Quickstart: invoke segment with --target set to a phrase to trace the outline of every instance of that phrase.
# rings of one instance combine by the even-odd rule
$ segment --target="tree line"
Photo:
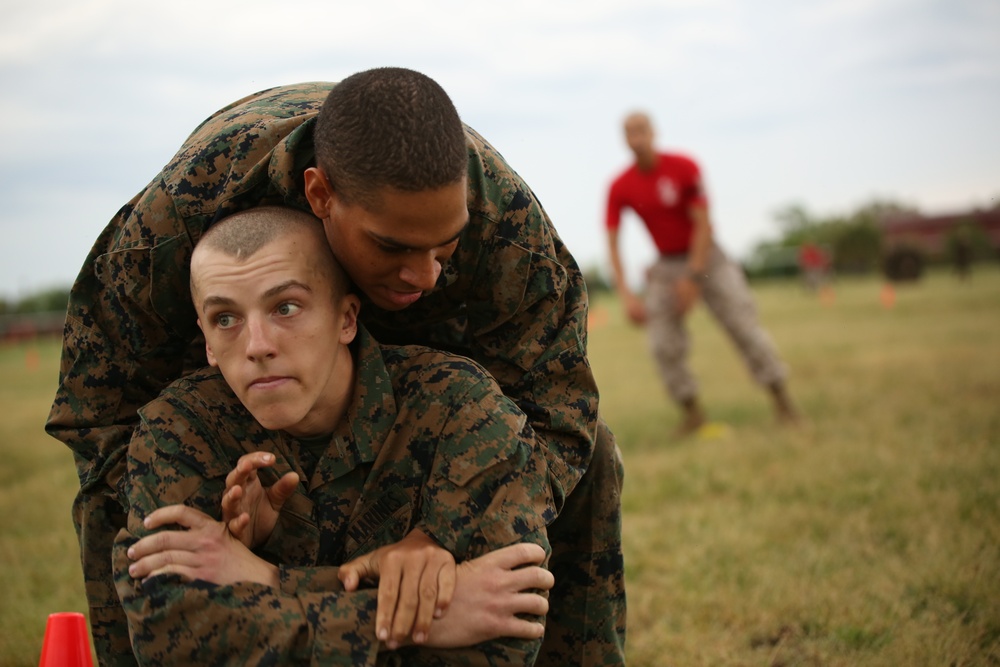
[[[923,214],[917,208],[890,200],[874,200],[844,214],[817,215],[798,204],[789,205],[773,214],[780,232],[777,238],[759,242],[744,266],[750,277],[794,275],[799,272],[798,249],[810,243],[824,249],[831,260],[831,269],[838,273],[865,273],[882,270],[887,257],[882,222],[894,218],[923,218]],[[943,256],[924,258],[933,261],[948,261],[959,245],[970,246],[974,257],[981,259],[994,256],[996,252],[984,232],[973,224],[957,226],[950,235]],[[991,210],[1000,210],[1000,203],[996,203]]]
[[[70,291],[70,287],[57,287],[46,289],[17,300],[12,300],[0,297],[0,315],[8,315],[65,312],[68,302]]]

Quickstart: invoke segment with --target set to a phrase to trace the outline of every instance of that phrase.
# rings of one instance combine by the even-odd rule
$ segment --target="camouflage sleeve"
[[[421,446],[425,440],[435,453],[422,491],[416,526],[439,542],[461,562],[518,542],[537,543],[550,553],[546,527],[555,516],[542,452],[524,415],[480,367],[469,360],[454,356],[451,362],[422,365],[419,377],[408,385],[419,388],[420,394],[415,399],[422,428],[416,432],[410,446]],[[406,665],[419,658],[421,664],[460,665],[533,665],[541,646],[541,641],[502,638],[467,649],[444,652],[424,650],[406,657]]]
[[[324,592],[289,594],[282,590],[249,583],[219,586],[200,581],[185,583],[173,575],[154,577],[142,583],[128,581],[126,550],[137,538],[123,529],[116,541],[114,552],[117,588],[128,617],[134,652],[140,665],[241,664],[289,664],[376,665],[378,646],[373,637],[377,592],[369,589],[349,594]]]
[[[594,446],[598,415],[598,390],[587,358],[586,341],[588,302],[585,282],[577,264],[557,234],[544,209],[529,188],[490,145],[473,133],[473,144],[480,156],[470,167],[470,191],[481,193],[478,199],[470,202],[470,212],[490,222],[481,226],[489,236],[475,244],[478,254],[469,270],[475,278],[469,303],[468,324],[472,347],[470,355],[494,375],[506,395],[513,398],[527,417],[546,456],[553,498],[557,512],[589,466]]]
[[[166,384],[181,374],[188,348],[197,333],[194,312],[186,295],[190,240],[162,184],[155,181],[119,211],[95,243],[71,291],[66,320],[59,383],[45,430],[67,444],[74,452],[82,491],[107,481],[108,474],[122,458],[137,419],[137,409],[158,395]]]
[[[436,452],[430,473],[422,492],[419,526],[462,561],[518,542],[533,541],[549,551],[545,528],[555,517],[546,472],[545,460],[524,415],[511,400],[504,396],[487,376],[473,384],[463,383],[469,389],[461,395],[455,393],[446,395],[447,400],[438,400],[424,412],[423,419],[433,424],[435,411],[443,412],[441,430],[435,434]],[[437,393],[425,383],[424,387],[432,395]]]
[[[286,664],[374,665],[379,651],[373,626],[378,593],[370,589],[347,594],[336,582],[336,567],[281,567],[280,589],[249,583],[219,586],[200,581],[185,583],[175,576],[156,576],[143,583],[132,580],[128,573],[127,547],[149,532],[142,525],[142,518],[158,507],[176,503],[191,505],[219,519],[219,500],[229,462],[205,445],[199,427],[159,401],[146,409],[157,414],[142,420],[129,446],[128,471],[123,487],[129,502],[128,527],[119,533],[113,552],[116,586],[127,616],[134,651],[140,664],[215,664],[227,661],[237,664]]]

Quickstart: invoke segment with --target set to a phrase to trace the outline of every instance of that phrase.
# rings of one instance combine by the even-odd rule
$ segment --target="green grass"
[[[7,666],[38,665],[44,631],[48,614],[59,611],[87,611],[77,544],[70,513],[71,505],[78,483],[70,451],[44,433],[43,427],[57,382],[59,342],[46,341],[0,346],[0,374],[5,380],[0,386],[0,401],[5,416],[0,426],[0,455],[4,461],[0,469],[0,588],[3,598],[0,608],[0,664]]]
[[[825,305],[789,283],[755,286],[762,319],[792,370],[791,390],[806,420],[799,429],[775,426],[766,394],[755,387],[726,339],[702,308],[693,315],[694,365],[711,418],[731,426],[731,434],[718,440],[675,440],[669,435],[678,415],[666,399],[646,350],[644,332],[625,325],[615,301],[595,303],[608,323],[591,331],[591,354],[602,396],[602,410],[617,435],[627,465],[624,497],[626,566],[629,600],[629,656],[631,665],[1000,665],[1000,270],[980,270],[971,283],[960,283],[947,274],[934,274],[919,285],[897,288],[894,307],[881,306],[879,283],[871,280],[840,280],[834,304]]]
[[[945,273],[932,274],[920,284],[897,289],[893,308],[880,305],[880,283],[872,279],[840,280],[834,304],[825,305],[790,282],[754,286],[761,317],[791,369],[791,391],[806,420],[794,430],[775,426],[766,395],[754,386],[728,341],[700,307],[693,316],[693,363],[711,419],[728,424],[731,433],[715,440],[676,440],[670,436],[677,417],[654,372],[643,332],[624,323],[616,300],[596,298],[590,341],[592,363],[602,391],[602,412],[616,433],[626,464],[624,503],[630,664],[636,666],[687,665],[790,666],[1000,665],[1000,270],[979,268],[968,284]],[[0,591],[0,665],[36,665],[48,612],[86,609],[69,509],[76,486],[71,453],[41,430],[55,386],[58,344],[40,343],[0,348],[1,396],[6,418],[0,428]]]

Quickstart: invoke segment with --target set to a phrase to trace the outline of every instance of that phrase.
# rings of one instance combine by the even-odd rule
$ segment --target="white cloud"
[[[338,79],[362,68],[389,64],[413,67],[434,76],[451,93],[461,114],[497,146],[540,195],[564,238],[584,265],[604,260],[601,212],[607,179],[628,160],[617,126],[625,110],[647,108],[657,121],[664,145],[689,151],[704,163],[723,244],[741,254],[769,231],[774,209],[797,200],[814,210],[847,209],[877,192],[928,207],[981,203],[1000,180],[1000,139],[993,119],[1000,115],[1000,7],[994,0],[822,0],[818,2],[711,0],[553,0],[511,0],[499,5],[441,0],[432,7],[402,0],[365,2],[224,0],[149,3],[120,0],[43,0],[10,7],[0,28],[0,146],[0,194],[9,205],[0,211],[0,231],[17,242],[0,250],[0,294],[57,279],[71,280],[97,229],[166,162],[192,128],[218,107],[255,90],[292,81]],[[60,248],[36,256],[19,248],[28,228],[41,240],[60,239]],[[646,245],[641,231],[634,246]]]

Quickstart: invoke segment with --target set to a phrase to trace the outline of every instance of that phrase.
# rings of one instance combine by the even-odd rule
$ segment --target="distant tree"
[[[611,291],[611,285],[600,270],[595,264],[590,266],[582,271],[589,295],[594,295]]]
[[[876,222],[863,215],[841,222],[838,226],[837,233],[833,243],[833,263],[835,270],[842,272],[861,273],[872,271],[878,267],[881,254],[881,234]]]
[[[969,261],[977,261],[991,258],[995,256],[996,252],[986,231],[978,224],[974,218],[970,218],[963,221],[948,233],[946,241],[946,254],[950,260],[954,262],[958,254],[963,251],[967,253]]]
[[[70,292],[69,288],[61,287],[56,288],[50,288],[21,299],[11,311],[15,313],[32,313],[65,311],[67,307]]]
[[[866,272],[876,269],[879,265],[881,253],[881,233],[878,226],[879,220],[893,215],[918,214],[915,209],[895,202],[875,200],[846,215],[817,216],[812,214],[801,204],[791,204],[773,214],[780,231],[779,238],[760,243],[754,253],[762,267],[768,265],[767,258],[785,258],[778,264],[789,264],[793,255],[791,251],[806,243],[812,243],[828,249],[832,255],[834,269],[838,271],[855,272]]]

